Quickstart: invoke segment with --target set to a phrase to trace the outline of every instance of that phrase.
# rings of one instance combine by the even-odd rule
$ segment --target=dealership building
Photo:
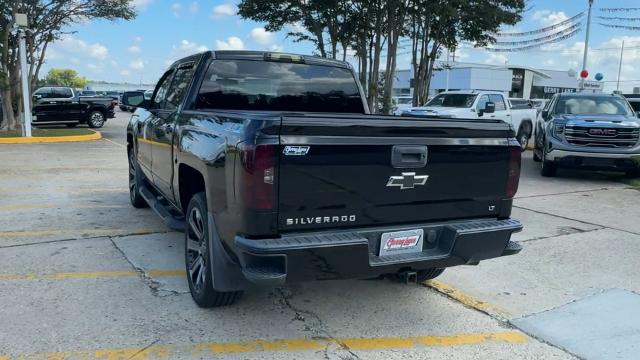
[[[530,67],[510,65],[499,66],[468,63],[457,63],[449,70],[447,87],[447,70],[435,71],[431,82],[430,91],[432,95],[447,90],[483,90],[504,92],[508,97],[531,99],[550,99],[554,94],[564,92],[577,92],[579,87],[579,79],[569,71],[547,70],[535,69]],[[394,90],[395,96],[410,96],[413,92],[413,74],[411,70],[397,70]],[[602,91],[604,83],[596,81],[585,81],[585,89]]]

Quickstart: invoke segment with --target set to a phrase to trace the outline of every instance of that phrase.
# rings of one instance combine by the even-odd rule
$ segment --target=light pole
[[[587,65],[588,51],[590,31],[591,21],[592,8],[593,2],[595,0],[588,0],[589,5],[587,22],[586,31],[585,43],[583,57],[582,70],[586,70]],[[582,78],[580,84],[581,89],[584,89],[584,86],[585,78]]]
[[[26,49],[26,34],[28,26],[28,22],[26,14],[21,14],[19,13],[15,15],[15,23],[18,27],[19,41],[19,51],[22,86],[22,90],[24,129],[23,135],[27,137],[32,137],[31,126],[31,118],[30,97],[28,73]]]
[[[621,70],[623,57],[624,51],[624,41],[623,39],[622,44],[620,56],[620,60],[619,65],[617,78],[616,91],[619,91],[620,81]]]

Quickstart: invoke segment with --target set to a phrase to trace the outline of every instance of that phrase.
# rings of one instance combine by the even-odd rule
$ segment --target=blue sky
[[[42,74],[52,67],[74,68],[88,79],[135,83],[154,83],[171,61],[190,54],[207,49],[233,49],[270,50],[309,54],[314,50],[310,44],[294,43],[286,37],[286,31],[275,33],[265,32],[263,24],[243,20],[235,15],[237,1],[173,0],[134,0],[139,15],[134,21],[97,21],[79,24],[70,29],[73,33],[51,46]],[[640,73],[635,66],[640,60],[640,31],[606,28],[597,24],[600,20],[594,17],[601,15],[610,16],[640,17],[640,11],[616,13],[601,13],[599,7],[638,7],[638,0],[595,0],[593,25],[589,44],[592,49],[588,68],[592,74],[603,72],[606,81],[616,80],[621,43],[624,38],[626,47],[621,78],[623,90],[640,85]],[[568,70],[580,70],[585,33],[584,29],[576,36],[560,43],[521,53],[492,53],[465,45],[456,51],[456,61],[472,62],[501,65],[506,63],[547,69]],[[527,5],[534,7],[525,13],[523,21],[507,31],[527,31],[559,22],[587,9],[587,0],[529,0]],[[409,69],[409,56],[400,56],[398,69]],[[606,82],[606,87],[610,89],[615,86],[614,82]],[[640,22],[630,22],[631,26],[640,26]]]

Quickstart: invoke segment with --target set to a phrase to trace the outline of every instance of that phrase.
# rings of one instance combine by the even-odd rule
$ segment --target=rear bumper
[[[466,264],[477,264],[479,261],[519,253],[521,246],[510,241],[511,234],[522,230],[522,223],[513,219],[505,220],[475,220],[471,221],[397,227],[330,232],[324,232],[286,235],[280,238],[255,240],[236,236],[235,244],[239,254],[243,274],[247,280],[262,285],[273,285],[310,280],[364,278],[403,271],[448,267]],[[381,233],[422,228],[424,232],[423,252],[378,256]]]
[[[573,151],[554,149],[545,154],[545,160],[553,162],[560,166],[565,167],[584,168],[605,169],[620,170],[637,169],[640,165],[640,154],[628,153],[611,153],[603,152]]]

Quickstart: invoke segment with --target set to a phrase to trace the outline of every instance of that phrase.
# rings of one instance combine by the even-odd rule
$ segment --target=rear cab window
[[[289,112],[348,113],[365,114],[364,104],[356,81],[350,69],[333,66],[311,64],[248,60],[219,60],[212,61],[208,68],[197,97],[195,107],[197,109],[248,110]]]

